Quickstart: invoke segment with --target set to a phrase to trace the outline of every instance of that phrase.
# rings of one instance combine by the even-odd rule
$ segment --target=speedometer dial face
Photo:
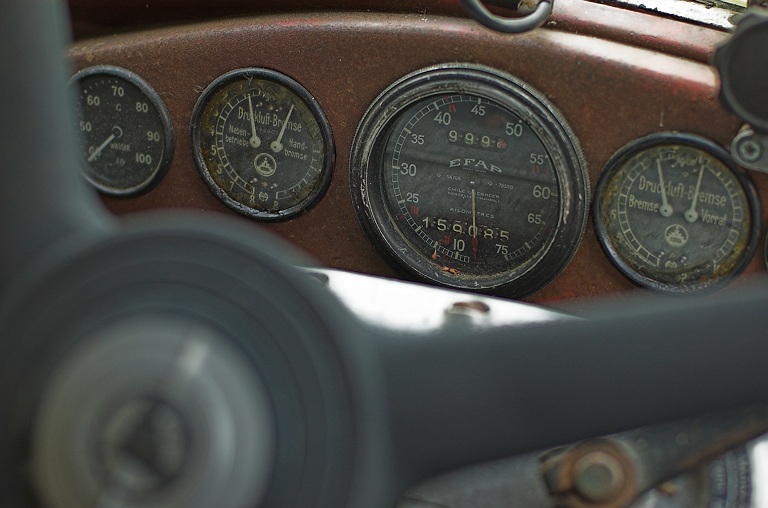
[[[385,187],[385,201],[402,223],[401,231],[408,240],[430,256],[472,279],[506,271],[515,260],[536,261],[536,250],[541,248],[559,211],[559,186],[546,148],[531,129],[525,128],[521,118],[494,101],[470,94],[448,94],[427,98],[411,106],[394,125],[393,133],[385,147],[384,158],[388,163],[389,181]],[[515,150],[510,145],[525,146],[527,150]],[[424,145],[429,145],[429,154],[421,150]],[[513,204],[508,199],[513,192],[515,196]]]
[[[363,226],[374,245],[395,265],[414,277],[448,286],[521,296],[541,288],[562,270],[574,252],[583,232],[587,191],[584,164],[572,133],[551,105],[530,88],[496,71],[476,66],[445,66],[422,70],[399,81],[381,95],[367,113],[358,130],[352,157],[352,191],[361,213]]]
[[[325,192],[330,182],[335,152],[329,125],[319,105],[306,89],[287,76],[267,69],[252,68],[235,70],[218,78],[204,91],[197,104],[192,121],[192,142],[197,168],[209,188],[224,204],[241,213],[260,220],[281,220],[296,216],[315,204]]]
[[[738,170],[728,154],[721,148],[701,137],[677,133],[662,133],[643,138],[619,151],[606,166],[597,188],[595,202],[595,217],[598,236],[608,255],[629,278],[638,284],[661,291],[681,293],[705,290],[720,286],[745,268],[756,248],[759,226],[759,202],[752,184],[745,174]]]

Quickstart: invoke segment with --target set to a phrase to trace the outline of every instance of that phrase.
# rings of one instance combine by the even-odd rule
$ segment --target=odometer
[[[584,230],[587,189],[585,166],[577,142],[563,119],[541,95],[509,76],[487,68],[463,65],[429,68],[407,76],[387,89],[371,106],[360,125],[353,147],[351,166],[352,189],[364,228],[375,247],[397,266],[416,278],[444,285],[521,296],[543,287],[565,267],[576,249]]]

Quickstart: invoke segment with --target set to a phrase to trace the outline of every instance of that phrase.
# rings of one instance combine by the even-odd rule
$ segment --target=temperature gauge
[[[77,87],[79,112],[77,130],[81,133],[83,155],[87,163],[83,169],[84,175],[91,184],[103,193],[116,196],[132,196],[147,191],[157,184],[167,171],[173,152],[173,134],[169,116],[164,104],[152,87],[137,75],[125,69],[111,66],[95,66],[79,71],[70,82]]]

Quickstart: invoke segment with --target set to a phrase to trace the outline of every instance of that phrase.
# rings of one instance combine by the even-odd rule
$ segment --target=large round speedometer
[[[585,166],[578,144],[569,127],[551,104],[529,86],[489,68],[466,65],[452,65],[423,69],[400,80],[383,92],[366,113],[358,129],[351,159],[352,192],[365,230],[375,247],[398,267],[418,279],[449,286],[521,297],[548,284],[569,262],[584,231],[588,190]]]

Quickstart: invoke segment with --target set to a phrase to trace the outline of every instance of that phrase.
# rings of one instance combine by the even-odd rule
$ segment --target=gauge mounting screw
[[[738,144],[738,152],[741,157],[745,160],[749,162],[754,162],[760,159],[762,155],[762,149],[759,143],[758,143],[752,139],[747,138],[742,140]]]

